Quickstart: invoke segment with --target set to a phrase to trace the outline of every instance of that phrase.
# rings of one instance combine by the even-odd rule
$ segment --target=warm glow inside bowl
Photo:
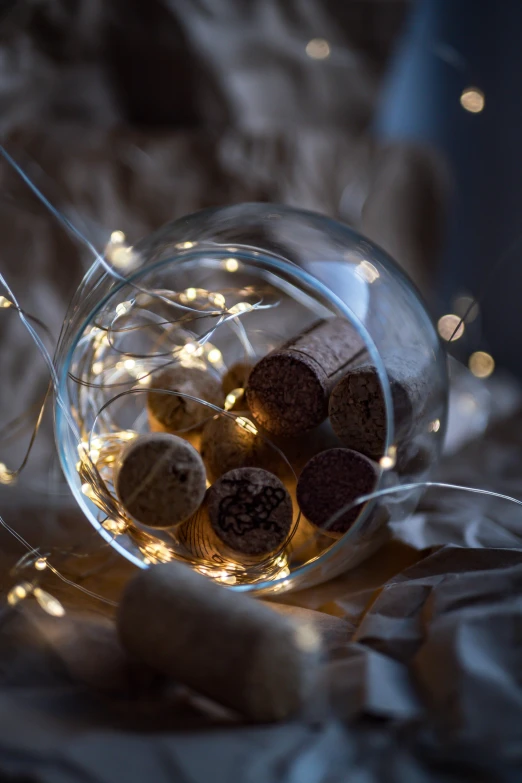
[[[317,530],[300,515],[295,498],[295,479],[299,471],[296,449],[277,442],[292,470],[286,481],[295,508],[291,536],[280,549],[262,560],[231,559],[221,552],[187,551],[173,530],[152,530],[136,524],[123,513],[113,488],[114,467],[123,448],[136,436],[150,431],[145,402],[152,377],[167,361],[198,368],[219,380],[233,364],[246,360],[253,363],[317,321],[337,316],[348,320],[366,346],[367,358],[376,369],[385,403],[386,441],[379,469],[378,488],[410,484],[425,479],[439,455],[446,421],[447,385],[445,358],[432,324],[414,287],[385,253],[347,227],[315,214],[272,205],[248,204],[201,212],[167,225],[130,250],[120,246],[106,257],[114,263],[114,275],[97,263],[86,276],[71,307],[58,358],[60,398],[56,407],[56,437],[62,465],[72,490],[85,515],[107,543],[140,568],[174,558],[184,559],[205,574],[236,589],[266,593],[313,585],[354,566],[378,547],[386,534],[388,521],[405,517],[414,509],[420,490],[405,489],[367,503],[345,536],[336,539]],[[394,392],[394,375],[398,360],[419,380],[415,406],[407,431],[394,432],[398,417]],[[180,433],[198,447],[199,432]],[[252,419],[244,416],[236,424],[257,429]],[[217,412],[208,407],[208,418]]]

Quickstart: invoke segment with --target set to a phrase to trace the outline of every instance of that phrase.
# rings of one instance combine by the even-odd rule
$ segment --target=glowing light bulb
[[[120,534],[124,532],[126,528],[126,524],[121,520],[108,519],[104,521],[102,525],[104,529],[113,534],[116,535]]]
[[[464,324],[458,315],[452,314],[448,314],[441,317],[438,322],[437,326],[439,334],[444,341],[455,341],[461,338],[465,330]]]
[[[239,265],[238,261],[234,258],[227,258],[229,259],[225,259],[224,263],[226,271],[233,273],[238,271]]]
[[[390,446],[386,455],[383,456],[379,461],[380,466],[383,470],[387,470],[391,469],[395,466],[396,462],[396,458],[397,452],[396,446]]]
[[[217,579],[224,584],[232,585],[236,584],[237,580],[236,576],[227,572],[228,571],[224,570],[215,575]]]
[[[36,587],[33,592],[36,599],[43,610],[50,615],[56,617],[61,617],[65,615],[65,610],[62,604],[54,596],[40,588]]]
[[[39,558],[35,561],[34,566],[34,568],[39,571],[41,571],[45,570],[47,566],[47,562],[45,558]]]
[[[258,430],[255,426],[250,420],[243,417],[237,417],[235,420],[236,424],[243,429],[254,435],[258,434]]]
[[[116,230],[111,233],[110,242],[113,244],[120,244],[124,243],[126,238],[124,232],[120,230]]]
[[[13,306],[13,303],[8,299],[4,296],[0,296],[0,308],[9,308]]]
[[[246,302],[240,302],[230,308],[228,312],[231,314],[237,314],[249,311],[253,309],[252,305]]]
[[[12,606],[16,605],[20,601],[26,598],[33,590],[32,585],[28,582],[24,582],[14,586],[8,593],[7,598],[7,602]]]
[[[136,365],[136,363],[134,359],[126,359],[123,363],[124,368],[128,370],[132,370]]]
[[[0,483],[5,485],[15,483],[16,479],[16,473],[10,471],[4,463],[0,463]]]
[[[222,358],[222,355],[220,350],[216,348],[212,348],[209,352],[207,357],[209,362],[214,363],[214,364],[220,362]]]
[[[94,375],[98,375],[102,373],[104,368],[103,362],[99,361],[93,363],[92,367],[92,371]]]
[[[220,308],[224,308],[226,303],[225,297],[219,293],[209,293],[208,298],[210,303]]]
[[[487,378],[492,374],[495,368],[495,362],[492,356],[488,353],[481,351],[476,351],[470,357],[468,363],[469,368],[474,375],[479,378]]]
[[[435,433],[439,431],[440,429],[441,423],[439,419],[435,419],[429,424],[428,429],[429,432],[433,432]]]
[[[320,60],[328,58],[331,51],[328,41],[322,38],[314,38],[307,43],[305,51],[308,56],[313,59]]]
[[[114,248],[109,248],[107,251],[107,256],[114,266],[120,268],[135,266],[139,260],[139,256],[131,246],[121,246],[121,245]]]
[[[127,301],[118,304],[115,309],[117,316],[121,316],[125,314],[131,309],[132,305],[131,301]]]
[[[465,110],[471,113],[478,113],[482,112],[485,106],[485,97],[483,92],[477,87],[469,87],[462,91],[460,99],[460,103]]]
[[[194,288],[187,288],[184,293],[185,297],[188,301],[192,301],[196,299],[197,297],[197,290]]]
[[[185,241],[185,242],[178,243],[174,246],[178,249],[187,250],[185,249],[190,249],[195,246],[196,246],[196,242],[189,241]]]
[[[226,395],[224,406],[225,410],[231,410],[234,406],[237,401],[242,397],[244,393],[244,389],[238,388],[233,390]]]

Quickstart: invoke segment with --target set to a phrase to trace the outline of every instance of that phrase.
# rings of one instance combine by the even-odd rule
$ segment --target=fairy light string
[[[50,383],[23,462],[16,471],[0,462],[0,483],[12,484],[26,464],[40,425],[46,404],[52,392],[78,447],[78,470],[84,493],[100,511],[99,522],[110,539],[127,534],[137,543],[145,563],[166,562],[174,556],[184,558],[183,553],[173,551],[170,544],[134,526],[115,496],[110,477],[113,466],[125,444],[138,435],[138,430],[119,428],[111,410],[122,399],[145,393],[153,387],[155,374],[172,365],[197,363],[209,371],[223,372],[225,366],[221,351],[213,342],[223,329],[231,329],[246,360],[253,360],[257,356],[242,319],[252,313],[271,310],[280,304],[261,288],[242,287],[213,290],[190,286],[178,292],[142,286],[128,277],[142,262],[139,252],[129,244],[122,231],[113,231],[109,243],[102,254],[62,215],[43,196],[1,146],[0,152],[52,213],[94,255],[93,267],[73,300],[73,306],[78,302],[99,269],[133,291],[124,300],[108,307],[82,338],[88,360],[83,368],[69,374],[69,380],[78,387],[83,410],[71,410],[61,396],[55,363],[37,329],[47,333],[45,324],[25,312],[4,277],[0,275],[4,293],[0,297],[0,318],[12,311],[19,317],[45,362],[50,373]],[[112,606],[114,602],[87,589],[62,574],[50,560],[67,554],[59,551],[44,554],[32,547],[0,518],[0,524],[29,551],[14,570],[21,577],[8,593],[7,602],[12,606],[33,597],[45,612],[57,617],[63,616],[65,609],[56,598],[41,587],[41,580],[48,571],[67,584]],[[295,483],[297,478],[283,451],[272,444],[248,417],[231,411],[245,392],[239,387],[228,393],[222,409],[200,398],[166,389],[158,389],[163,393],[181,396],[207,407],[209,415],[227,416],[250,435],[264,439],[286,462]],[[522,501],[493,491],[436,482],[423,481],[383,488],[358,498],[335,514],[325,529],[352,508],[392,494],[431,487],[487,495],[522,505]],[[200,571],[225,584],[235,584],[234,564],[200,563],[196,564]],[[153,351],[140,352],[121,347],[119,341],[129,336],[140,337],[148,330],[157,333]],[[279,552],[269,558],[275,563],[274,578],[281,581],[288,569],[285,551],[297,530],[301,518],[298,514],[289,537]],[[472,300],[462,318],[449,314],[444,337],[450,342],[463,333],[465,323],[477,300]],[[379,462],[383,473],[396,468],[397,446],[391,446]],[[222,268],[230,275],[239,272],[240,264],[236,258],[225,256],[221,259]],[[488,372],[488,353],[476,352],[475,363],[478,375]],[[188,253],[197,248],[197,242],[187,240],[176,245],[180,251]],[[370,283],[377,279],[371,264],[363,268],[363,278]],[[106,400],[103,395],[110,389],[124,388]],[[162,305],[172,316],[161,315],[153,308]],[[438,432],[440,421],[433,420],[430,432]],[[66,333],[69,322],[65,319],[59,339]],[[126,323],[138,314],[142,323]],[[495,266],[503,265],[511,247]],[[249,576],[255,583],[256,569],[252,568]],[[263,574],[265,563],[261,560],[258,573]],[[83,412],[88,412],[88,426],[84,420]],[[296,553],[304,551],[304,546],[295,548]]]

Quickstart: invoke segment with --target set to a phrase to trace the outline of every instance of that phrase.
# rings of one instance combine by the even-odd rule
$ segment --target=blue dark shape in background
[[[491,352],[498,363],[522,375],[522,3],[517,0],[420,0],[415,7],[390,71],[376,123],[376,135],[389,139],[411,139],[429,143],[444,154],[450,166],[453,182],[445,245],[438,291],[437,312],[453,312],[454,297],[467,291],[477,296],[485,286],[483,305],[483,334],[479,345],[469,345],[470,350],[481,348]],[[460,104],[460,94],[468,86],[477,86],[485,95],[485,110],[479,114],[468,113]],[[488,281],[488,271],[511,248],[509,256]]]

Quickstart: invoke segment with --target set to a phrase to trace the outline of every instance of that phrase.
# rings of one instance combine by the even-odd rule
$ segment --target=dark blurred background
[[[323,212],[354,225],[389,251],[420,287],[443,336],[448,337],[477,294],[481,303],[468,314],[464,334],[449,347],[466,363],[479,350],[490,360],[472,367],[476,374],[489,374],[495,362],[519,372],[522,341],[518,320],[521,289],[517,211],[520,191],[518,38],[522,6],[517,0],[494,4],[464,0],[52,0],[4,0],[0,5],[0,126],[5,147],[50,200],[101,250],[113,230],[123,230],[131,243],[167,221],[200,208],[249,200],[283,202]],[[58,334],[69,297],[93,259],[85,247],[72,240],[4,161],[1,165],[0,267],[26,307]],[[14,417],[39,399],[47,379],[44,370],[17,318],[3,318],[0,327],[0,361],[9,383],[0,388],[0,407]]]

